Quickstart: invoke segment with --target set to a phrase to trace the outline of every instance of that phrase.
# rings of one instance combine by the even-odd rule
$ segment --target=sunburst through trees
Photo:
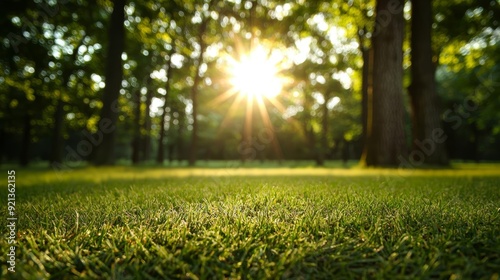
[[[252,146],[254,141],[252,137],[252,123],[255,104],[261,119],[270,139],[268,144],[272,143],[275,154],[279,157],[281,153],[267,108],[267,104],[271,105],[277,108],[280,112],[284,113],[285,109],[277,98],[283,91],[285,86],[291,81],[281,73],[286,69],[286,55],[278,50],[274,50],[258,43],[249,51],[238,51],[237,58],[228,55],[226,60],[227,64],[226,70],[227,80],[230,85],[229,89],[217,97],[212,101],[212,105],[217,105],[234,97],[234,100],[220,125],[220,129],[224,128],[229,120],[233,118],[238,110],[245,109],[245,119],[244,128],[242,136],[242,145]],[[243,156],[243,160],[250,159]]]

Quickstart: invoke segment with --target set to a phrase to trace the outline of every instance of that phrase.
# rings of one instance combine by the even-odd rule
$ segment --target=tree
[[[429,141],[433,131],[442,126],[447,139],[445,144],[450,157],[481,160],[498,158],[497,145],[500,134],[498,122],[498,39],[500,3],[488,0],[467,1],[419,1],[414,3],[412,33],[403,44],[412,47],[411,65],[409,50],[403,57],[405,87],[409,86],[408,102],[403,110],[401,79],[401,2],[368,0],[354,1],[279,1],[275,0],[221,1],[214,0],[128,1],[122,12],[118,0],[112,13],[113,1],[82,0],[72,3],[65,1],[6,1],[10,4],[0,11],[0,118],[0,161],[27,163],[32,159],[50,160],[56,168],[69,162],[89,159],[87,152],[94,151],[92,160],[111,163],[113,158],[130,159],[136,164],[155,155],[157,161],[190,159],[193,165],[197,158],[216,159],[259,158],[263,160],[282,155],[289,159],[314,159],[318,165],[329,159],[361,154],[363,135],[367,135],[364,162],[370,166],[395,165],[405,156],[406,143],[401,123],[408,132],[413,128],[414,148],[423,153],[410,153],[410,160],[419,161],[417,155],[433,150],[421,158],[429,164],[443,147]],[[232,90],[229,62],[244,56],[252,50],[252,41],[267,49],[270,55],[279,57],[280,76],[289,77],[280,95],[263,102],[268,118],[258,111],[255,101],[224,93]],[[124,29],[126,45],[115,39],[120,32],[111,31],[111,21]],[[272,126],[273,134],[265,141],[258,141],[259,132]],[[243,152],[238,148],[242,141],[253,145],[255,155]],[[248,115],[247,124],[252,120],[252,130],[245,130],[245,119]],[[444,109],[437,108],[436,91]],[[253,114],[245,114],[245,108],[251,107]],[[109,34],[103,33],[109,20]],[[434,36],[430,44],[430,25]],[[214,99],[221,102],[211,106]],[[428,10],[431,2],[434,13]]]
[[[152,123],[151,112],[151,108],[153,97],[153,90],[151,89],[151,85],[152,81],[151,77],[147,77],[145,86],[147,90],[146,93],[145,106],[144,121],[142,127],[143,132],[141,142],[141,148],[143,157],[142,160],[146,161],[150,159],[151,151],[151,133]]]
[[[444,143],[438,139],[434,139],[434,133],[443,132],[441,124],[440,111],[435,86],[435,68],[433,64],[433,58],[431,41],[432,19],[432,7],[431,0],[412,0],[411,45],[411,76],[412,82],[408,89],[410,95],[412,112],[413,144],[413,149],[416,150],[422,149],[425,155],[424,159],[409,159],[414,161],[419,160],[427,164],[431,164],[444,165],[448,164],[448,157]]]
[[[368,117],[368,138],[367,145],[363,159],[366,166],[393,166],[397,165],[401,157],[405,157],[407,152],[404,127],[403,86],[402,50],[404,35],[404,23],[403,10],[404,2],[394,6],[395,1],[389,0],[378,0],[376,6],[376,24],[373,35],[372,42],[374,54],[373,79],[372,115]]]
[[[173,67],[171,59],[174,53],[175,49],[173,45],[168,57],[167,68],[166,76],[167,80],[165,84],[165,88],[166,92],[164,99],[164,103],[163,105],[160,123],[160,129],[158,142],[157,163],[163,164],[164,158],[164,148],[165,144],[164,141],[165,133],[165,129],[167,113],[168,98],[171,94],[172,68]]]
[[[50,161],[53,163],[57,162],[59,163],[63,161],[63,146],[64,142],[63,133],[65,112],[64,107],[63,93],[59,91],[59,95],[56,100],[55,111],[53,117],[53,125],[51,157]],[[87,36],[83,35],[76,46],[73,50],[73,54],[69,58],[68,65],[62,76],[62,84],[65,89],[67,87],[71,76],[75,70],[75,63],[77,59],[78,49],[82,46],[84,41]]]
[[[199,46],[198,55],[196,59],[193,83],[191,90],[192,112],[193,119],[191,141],[189,158],[188,162],[190,166],[194,166],[196,162],[197,158],[198,148],[198,136],[199,132],[198,123],[198,96],[199,86],[201,79],[201,75],[200,71],[203,63],[204,63],[204,54],[208,45],[205,41],[205,38],[208,25],[211,18],[208,16],[204,16],[201,20],[201,22],[198,28],[197,41]],[[209,12],[212,5],[215,0],[209,0],[207,7],[207,9]]]
[[[125,0],[115,0],[112,14],[110,20],[110,24],[108,36],[109,42],[106,69],[106,84],[102,100],[103,104],[99,124],[99,128],[102,135],[102,142],[97,148],[96,157],[93,162],[98,165],[110,164],[114,164],[114,155],[116,128],[119,110],[118,105],[118,101],[123,75],[122,60],[121,56],[124,49],[124,16]]]
[[[140,89],[136,89],[133,96],[134,110],[134,115],[133,113],[134,119],[133,130],[132,135],[133,133],[132,148],[132,163],[137,165],[140,161],[140,143],[141,137],[140,133],[141,111],[141,96]]]
[[[367,28],[368,27],[364,26],[360,28],[359,27],[358,32],[359,47],[362,57],[363,65],[361,71],[361,107],[362,129],[362,144],[365,148],[367,146],[368,136],[369,135],[368,128],[368,119],[370,115],[371,117],[372,104],[373,76],[373,50],[372,46],[368,44],[369,39],[366,36],[368,32]]]

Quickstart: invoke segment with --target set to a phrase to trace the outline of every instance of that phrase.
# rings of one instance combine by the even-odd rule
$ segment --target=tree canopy
[[[87,160],[96,164],[112,164],[118,161],[145,162],[181,161],[194,166],[197,160],[313,160],[320,166],[328,159],[361,160],[367,165],[414,166],[422,164],[447,164],[448,158],[467,160],[499,160],[500,152],[497,148],[500,137],[500,104],[499,25],[500,5],[499,1],[430,0],[414,3],[407,1],[200,0],[140,1],[127,0],[31,1],[6,0],[0,13],[0,121],[1,161],[26,165],[33,161],[49,161],[53,168],[68,168]]]

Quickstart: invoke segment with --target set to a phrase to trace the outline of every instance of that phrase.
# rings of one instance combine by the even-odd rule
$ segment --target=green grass
[[[62,174],[42,169],[20,170],[16,172],[16,202],[18,217],[18,240],[16,273],[7,273],[6,257],[8,245],[5,238],[0,239],[1,278],[26,279],[53,278],[95,278],[130,279],[177,278],[190,279],[223,278],[274,279],[279,278],[350,279],[354,278],[407,279],[422,278],[465,279],[498,279],[500,270],[500,172],[497,165],[489,165],[479,169],[464,164],[457,170],[424,170],[412,171],[345,169],[284,168],[182,169],[115,167],[78,169]],[[5,186],[0,193],[5,202],[7,194]],[[1,212],[5,218],[6,208],[3,201]],[[3,236],[8,230],[3,226]]]

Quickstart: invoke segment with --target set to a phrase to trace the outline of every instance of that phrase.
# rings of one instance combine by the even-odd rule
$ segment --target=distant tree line
[[[121,159],[137,164],[145,162],[183,161],[195,166],[197,160],[279,160],[294,159],[315,160],[319,166],[329,159],[360,160],[365,166],[396,166],[447,165],[450,159],[477,160],[500,160],[500,111],[499,30],[500,5],[498,1],[391,0],[355,1],[222,1],[218,0],[154,1],[111,0],[55,1],[22,1],[6,0],[0,13],[0,163],[17,162],[24,166],[33,161],[48,161],[52,167],[63,166],[66,162],[87,160],[97,165],[110,165]],[[251,50],[255,39],[267,47],[287,54],[288,64],[280,71],[289,81],[275,100],[263,100],[269,116],[268,124],[257,111],[245,114],[245,104],[233,109],[236,96],[213,106],[213,101],[230,89],[225,57],[236,57]],[[251,139],[245,139],[245,125],[250,119],[252,123]]]

